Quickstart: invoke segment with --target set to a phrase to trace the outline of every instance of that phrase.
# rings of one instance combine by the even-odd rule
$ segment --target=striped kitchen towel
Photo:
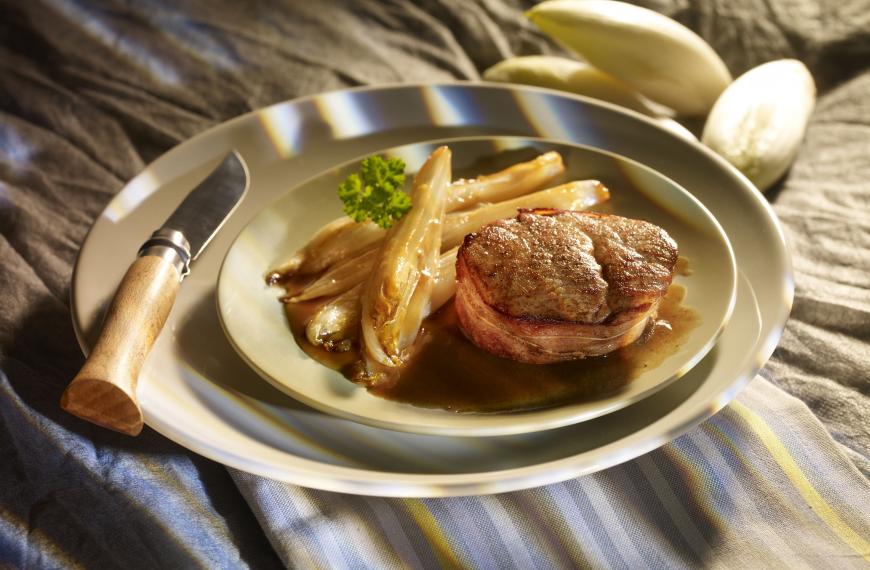
[[[277,552],[290,568],[663,568],[870,568],[870,485],[805,405],[759,377],[731,404],[709,420],[664,447],[616,467],[561,483],[524,491],[484,496],[430,499],[399,499],[357,496],[312,490],[233,470],[232,474]]]

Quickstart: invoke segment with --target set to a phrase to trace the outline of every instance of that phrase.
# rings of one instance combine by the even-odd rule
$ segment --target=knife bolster
[[[180,281],[189,274],[189,266],[191,259],[191,253],[189,244],[183,233],[167,228],[161,228],[154,232],[150,238],[142,245],[138,253],[138,257],[149,256],[159,257],[172,264],[177,269]]]

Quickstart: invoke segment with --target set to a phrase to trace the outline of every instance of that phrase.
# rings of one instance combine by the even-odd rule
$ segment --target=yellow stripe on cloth
[[[440,568],[459,568],[468,566],[461,563],[457,555],[451,547],[446,534],[437,520],[421,499],[403,499],[409,513],[418,525],[438,558]]]
[[[870,544],[860,536],[844,521],[840,517],[818,492],[804,474],[785,446],[763,419],[738,401],[732,401],[731,408],[744,419],[754,431],[801,495],[819,518],[845,543],[866,560],[870,563]]]

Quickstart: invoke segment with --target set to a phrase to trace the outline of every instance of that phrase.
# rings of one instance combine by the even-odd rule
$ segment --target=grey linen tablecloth
[[[156,156],[204,129],[249,110],[305,94],[361,84],[469,79],[506,56],[560,51],[523,21],[521,3],[477,0],[330,2],[226,2],[25,0],[0,3],[0,549],[0,566],[53,568],[176,567],[419,567],[870,567],[870,413],[870,123],[870,4],[865,0],[646,1],[642,4],[670,15],[704,35],[736,74],[767,60],[793,56],[808,63],[821,93],[801,154],[787,179],[769,195],[785,226],[795,260],[797,293],[792,317],[774,357],[734,404],[675,442],[627,464],[558,485],[489,497],[428,500],[386,500],[312,491],[225,469],[146,430],[138,440],[112,434],[61,413],[57,406],[61,391],[83,361],[70,325],[68,298],[72,263],[89,226],[114,193]]]

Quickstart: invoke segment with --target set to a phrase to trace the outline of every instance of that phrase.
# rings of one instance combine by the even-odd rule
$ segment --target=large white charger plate
[[[509,491],[562,480],[632,459],[680,435],[727,404],[770,356],[780,336],[793,296],[791,264],[777,219],[760,193],[726,162],[698,144],[689,143],[639,115],[586,99],[540,89],[477,84],[404,85],[333,92],[282,103],[234,119],[190,139],[156,160],[121,190],[92,226],[76,262],[71,291],[73,321],[83,350],[91,344],[106,304],[141,244],[181,201],[185,192],[230,149],[239,149],[251,169],[252,187],[237,211],[196,263],[140,376],[139,394],[147,425],[202,455],[242,470],[314,488],[363,494],[399,496],[445,496]],[[219,326],[214,296],[218,269],[232,241],[254,215],[288,189],[318,173],[376,149],[441,138],[485,135],[518,135],[585,144],[627,156],[665,174],[698,198],[720,222],[733,246],[740,276],[735,312],[715,348],[681,380],[631,406],[586,422],[539,433],[486,438],[464,438],[408,434],[367,426],[310,409],[267,385],[236,355]]]
[[[455,177],[471,177],[500,169],[549,151],[558,151],[566,164],[565,180],[597,179],[610,189],[612,198],[593,210],[647,220],[665,229],[679,244],[680,254],[691,261],[691,276],[676,275],[675,282],[687,288],[685,304],[697,311],[700,323],[661,364],[645,369],[614,391],[570,403],[536,410],[489,414],[461,413],[420,407],[380,398],[311,358],[294,340],[279,300],[284,291],[266,285],[263,276],[297,250],[321,226],[341,215],[341,204],[335,191],[340,183],[360,166],[358,160],[329,170],[297,186],[262,211],[242,231],[229,250],[218,277],[217,296],[219,316],[233,346],[260,375],[291,396],[322,411],[377,427],[437,435],[484,436],[517,434],[558,427],[587,420],[620,409],[654,393],[687,372],[709,352],[730,317],[736,295],[736,265],[731,247],[720,225],[697,199],[662,175],[629,159],[591,148],[515,137],[489,137],[440,140],[381,150],[377,154],[404,159],[410,173],[415,173],[433,150],[443,144],[451,147]],[[462,378],[440,378],[442,382],[462,382]],[[481,164],[490,170],[480,173]]]

